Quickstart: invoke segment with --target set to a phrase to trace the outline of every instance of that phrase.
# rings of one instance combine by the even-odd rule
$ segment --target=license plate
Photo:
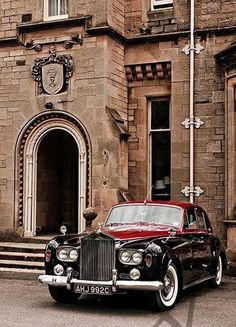
[[[75,285],[75,289],[73,290],[77,293],[90,294],[109,295],[111,294],[111,287],[109,286],[99,286],[81,285]]]

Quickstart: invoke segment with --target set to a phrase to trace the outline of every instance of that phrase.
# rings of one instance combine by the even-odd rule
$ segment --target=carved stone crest
[[[40,93],[46,93],[52,95],[56,94],[67,89],[67,86],[69,82],[69,78],[73,75],[73,60],[71,55],[64,55],[56,56],[56,51],[54,47],[52,47],[49,52],[49,57],[45,58],[36,58],[34,62],[35,63],[32,69],[32,75],[35,81],[38,82]]]
[[[49,94],[57,94],[62,89],[64,82],[63,67],[61,64],[53,63],[52,64],[48,64],[42,67],[42,85],[45,91]]]

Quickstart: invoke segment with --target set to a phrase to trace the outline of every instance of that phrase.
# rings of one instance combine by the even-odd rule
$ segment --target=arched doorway
[[[37,184],[36,207],[36,235],[48,233],[58,233],[61,225],[67,225],[70,232],[78,232],[78,157],[79,156],[77,144],[73,138],[68,132],[58,129],[56,129],[48,133],[42,140],[38,148],[37,161]]]
[[[89,185],[90,179],[89,173],[90,169],[89,157],[91,147],[87,131],[78,119],[68,113],[54,110],[53,112],[42,113],[33,118],[24,128],[19,137],[16,147],[16,167],[17,177],[15,187],[16,228],[20,229],[25,237],[30,237],[44,233],[59,232],[59,228],[62,223],[68,224],[70,230],[77,232],[84,230],[85,224],[82,213],[85,207],[89,205],[90,199]]]

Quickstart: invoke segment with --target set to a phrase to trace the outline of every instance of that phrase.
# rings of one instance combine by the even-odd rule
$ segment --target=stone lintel
[[[129,82],[136,81],[148,80],[157,79],[166,79],[170,80],[171,78],[171,63],[169,62],[156,62],[152,63],[148,63],[129,65],[125,66],[126,75]]]

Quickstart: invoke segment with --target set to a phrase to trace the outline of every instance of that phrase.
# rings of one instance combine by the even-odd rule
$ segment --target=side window
[[[198,227],[197,228],[197,223],[195,213],[193,208],[189,208],[188,210],[187,208],[186,215],[186,228],[193,229],[197,229]]]
[[[212,233],[213,232],[211,224],[209,220],[208,216],[204,210],[202,213],[204,217],[206,225],[206,227],[208,231],[208,232]]]
[[[64,19],[68,18],[68,0],[44,0],[44,20],[51,20]]]
[[[173,0],[151,0],[151,10],[157,10],[169,8],[173,7]]]
[[[201,208],[196,208],[194,209],[196,218],[197,226],[198,228],[202,230],[207,229],[205,218],[204,214]]]

